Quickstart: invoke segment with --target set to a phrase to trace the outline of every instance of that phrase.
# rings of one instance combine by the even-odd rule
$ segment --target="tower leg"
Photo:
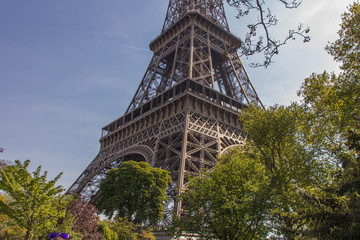
[[[184,189],[184,178],[185,172],[186,158],[187,142],[188,136],[188,132],[190,113],[188,109],[185,114],[185,127],[183,140],[181,156],[179,172],[178,183],[178,190],[180,194]],[[182,202],[181,200],[177,200],[175,211],[176,211],[176,216],[179,217],[181,216]]]

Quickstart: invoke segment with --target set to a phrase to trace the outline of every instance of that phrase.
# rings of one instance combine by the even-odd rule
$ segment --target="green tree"
[[[16,223],[7,216],[0,214],[0,239],[15,240],[20,239],[25,237],[26,231],[25,229],[20,227],[16,225]],[[6,203],[6,198],[4,195],[0,195],[0,201]]]
[[[348,7],[348,11],[343,14],[342,17],[341,29],[338,31],[339,39],[333,43],[329,44],[326,48],[329,54],[333,56],[335,60],[341,63],[341,68],[344,72],[351,84],[358,79],[360,72],[360,67],[358,63],[360,62],[360,45],[359,47],[360,39],[360,31],[359,27],[360,21],[360,12],[359,1],[353,1],[355,2]],[[354,79],[349,79],[348,78],[353,75]]]
[[[200,177],[191,179],[185,192],[180,194],[180,198],[183,202],[183,209],[186,216],[180,219],[173,219],[171,230],[177,237],[187,235],[193,234],[201,239],[261,239],[266,237],[270,230],[267,222],[270,211],[269,201],[271,193],[269,186],[269,179],[266,173],[266,169],[262,164],[258,153],[244,151],[240,148],[232,151],[219,160],[219,162],[214,171],[205,173]]]
[[[240,117],[244,129],[248,134],[247,144],[251,151],[255,151],[259,152],[261,162],[266,168],[268,176],[270,180],[270,188],[273,193],[268,201],[270,201],[272,207],[269,222],[275,235],[283,235],[288,239],[293,239],[301,233],[305,227],[305,218],[301,213],[312,206],[301,198],[305,192],[321,187],[320,183],[326,182],[329,173],[328,169],[330,166],[316,159],[315,152],[303,145],[310,127],[302,108],[295,104],[287,107],[281,106],[274,106],[264,110],[257,107],[250,107],[244,110]]]
[[[0,213],[6,215],[16,223],[20,227],[26,229],[25,240],[30,239],[31,234],[37,236],[42,234],[48,229],[56,224],[59,214],[63,211],[65,211],[65,206],[67,203],[67,197],[58,195],[64,190],[61,186],[55,186],[56,181],[60,178],[61,173],[52,180],[48,181],[46,180],[47,172],[41,173],[41,166],[38,167],[32,174],[28,172],[28,168],[30,161],[26,160],[23,164],[20,161],[16,160],[14,165],[8,166],[0,170],[0,189],[7,193],[12,200],[8,202],[0,201]]]
[[[112,221],[108,220],[104,220],[99,222],[99,232],[101,232],[105,240],[118,240],[118,235],[112,229],[111,230],[109,225],[112,224]]]
[[[328,165],[316,159],[315,152],[303,145],[310,127],[303,110],[299,105],[294,104],[288,107],[275,106],[264,109],[253,106],[243,110],[240,117],[242,124],[248,135],[246,146],[233,152],[221,159],[213,172],[192,180],[187,189],[181,196],[185,204],[185,212],[189,212],[189,215],[179,221],[175,220],[173,228],[178,236],[185,232],[198,234],[204,239],[262,239],[270,235],[284,236],[288,239],[294,239],[306,229],[306,218],[303,214],[312,204],[304,200],[304,193],[323,187],[322,182],[326,182],[329,174]]]
[[[155,225],[158,221],[163,219],[164,213],[164,203],[167,199],[166,190],[171,179],[170,178],[169,172],[158,168],[152,168],[148,163],[144,162],[126,161],[121,164],[118,168],[112,169],[107,172],[105,179],[101,182],[99,190],[99,196],[95,206],[107,216],[111,218],[114,216],[126,218],[137,224]]]
[[[124,218],[119,217],[114,220],[115,221],[106,220],[102,221],[99,226],[102,233],[103,233],[104,239],[109,240],[119,240],[117,239],[126,240],[155,240],[153,233],[151,233],[149,229],[143,228],[139,225],[133,223]]]
[[[307,194],[308,200],[314,204],[315,208],[308,212],[309,226],[308,235],[318,236],[322,239],[360,239],[360,214],[358,210],[360,206],[360,108],[360,3],[356,2],[349,6],[348,11],[342,15],[342,22],[338,40],[328,45],[326,49],[340,64],[342,71],[339,75],[325,73],[312,75],[306,79],[299,93],[303,98],[303,107],[307,110],[308,121],[313,123],[308,138],[308,142],[312,149],[317,152],[318,157],[332,163],[336,168],[333,173],[331,184],[321,191]]]

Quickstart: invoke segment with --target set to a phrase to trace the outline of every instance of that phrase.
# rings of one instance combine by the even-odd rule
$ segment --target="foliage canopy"
[[[139,224],[154,225],[164,217],[164,203],[167,199],[166,190],[171,179],[170,178],[169,172],[158,168],[152,168],[148,163],[144,162],[127,161],[122,163],[119,167],[108,171],[105,178],[100,184],[99,195],[96,205],[98,209],[111,219],[115,215],[118,217],[126,218],[135,223]]]
[[[190,180],[188,188],[180,197],[184,204],[184,210],[188,213],[186,217],[182,219],[174,219],[172,231],[178,236],[185,234],[194,234],[201,239],[245,239],[265,237],[268,230],[266,222],[269,207],[266,201],[269,197],[269,180],[265,173],[265,169],[261,163],[257,154],[250,154],[238,150],[234,150],[228,155],[222,158],[213,172],[204,173],[201,177]]]
[[[56,224],[58,216],[64,211],[67,203],[67,197],[58,195],[65,190],[60,186],[55,186],[55,184],[62,174],[57,175],[53,180],[49,181],[46,180],[47,172],[41,173],[41,166],[38,167],[32,174],[28,172],[28,167],[31,161],[27,160],[22,164],[18,159],[14,165],[7,166],[0,170],[0,188],[13,200],[8,202],[0,201],[0,213],[12,219],[20,227],[26,229],[26,234],[25,239],[29,239],[32,232],[38,235],[45,234],[47,229]]]
[[[342,71],[339,75],[326,73],[320,74],[314,74],[306,79],[299,93],[303,98],[303,106],[308,117],[308,121],[313,123],[308,139],[311,147],[317,151],[318,156],[331,162],[337,169],[332,173],[331,184],[324,187],[320,193],[309,193],[308,200],[317,207],[308,212],[309,226],[308,235],[315,236],[320,236],[325,239],[360,239],[360,214],[358,210],[360,205],[360,100],[360,4],[356,2],[349,6],[348,11],[342,15],[342,23],[339,32],[339,39],[327,46],[326,50],[340,63]]]

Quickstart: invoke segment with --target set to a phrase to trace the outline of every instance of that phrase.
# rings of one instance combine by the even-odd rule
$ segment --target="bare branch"
[[[240,51],[240,55],[245,56],[250,56],[261,52],[264,56],[264,61],[260,63],[253,63],[249,65],[253,67],[258,67],[262,66],[267,67],[272,63],[272,56],[279,54],[279,48],[290,40],[294,40],[298,37],[303,39],[303,42],[309,42],[310,38],[308,34],[310,30],[309,27],[306,28],[300,23],[296,30],[290,29],[289,32],[284,39],[278,39],[273,37],[269,29],[273,26],[277,25],[278,21],[277,17],[267,7],[265,11],[266,0],[226,0],[229,5],[236,8],[238,11],[237,19],[250,14],[250,12],[255,12],[258,16],[258,21],[253,23],[248,24],[248,31],[243,39],[241,39],[243,43]],[[297,8],[303,2],[300,0],[276,0],[289,9]]]
[[[283,0],[279,0],[280,2],[284,4],[286,8],[296,8],[303,2],[301,1],[294,0],[291,2]]]

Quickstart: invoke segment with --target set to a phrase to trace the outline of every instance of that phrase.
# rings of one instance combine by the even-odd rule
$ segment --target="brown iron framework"
[[[67,193],[84,195],[93,200],[97,197],[99,183],[104,177],[107,170],[118,166],[123,161],[130,159],[141,161],[146,161],[153,166],[169,170],[176,188],[181,191],[184,187],[185,181],[185,175],[198,175],[205,170],[211,170],[216,165],[217,157],[222,155],[227,149],[244,144],[245,134],[241,129],[237,119],[242,109],[250,104],[262,105],[260,100],[237,53],[241,44],[240,40],[230,33],[225,14],[222,0],[170,0],[168,10],[161,34],[149,45],[154,54],[142,80],[128,108],[123,116],[103,128],[100,152],[69,189]],[[180,214],[181,202],[176,205],[177,213]]]

